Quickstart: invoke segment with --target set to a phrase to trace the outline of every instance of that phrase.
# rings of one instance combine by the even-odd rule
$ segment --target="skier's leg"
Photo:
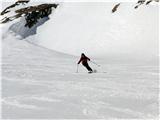
[[[85,68],[89,71],[87,64],[88,63],[82,63]]]
[[[89,71],[93,71],[89,65],[88,64],[87,68]]]
[[[87,62],[86,66],[87,70],[91,72],[93,71],[89,65],[88,64]]]

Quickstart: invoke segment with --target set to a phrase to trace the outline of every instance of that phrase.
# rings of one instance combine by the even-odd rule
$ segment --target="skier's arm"
[[[81,64],[79,63],[83,60],[80,58],[79,62],[76,64]]]
[[[89,60],[90,62],[90,58],[86,57],[88,61]]]

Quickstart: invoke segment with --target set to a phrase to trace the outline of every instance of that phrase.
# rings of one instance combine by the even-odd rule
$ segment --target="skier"
[[[80,64],[82,61],[82,64],[85,68],[86,66],[86,68],[89,72],[90,73],[94,72],[93,71],[90,66],[89,66],[87,61],[89,60],[90,62],[90,58],[89,58],[86,56],[85,55],[83,52],[81,55],[81,57],[78,63],[76,64]]]

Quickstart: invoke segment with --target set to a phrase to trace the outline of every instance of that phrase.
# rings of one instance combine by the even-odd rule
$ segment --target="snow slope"
[[[84,68],[80,66],[79,73],[75,73],[76,69],[76,63],[79,58],[56,52],[34,45],[22,40],[18,40],[19,38],[12,33],[10,33],[3,39],[2,70],[2,118],[15,119],[34,118],[38,119],[42,118],[47,119],[66,118],[87,118],[91,119],[100,118],[139,118],[143,119],[150,118],[158,118],[158,66],[147,65],[119,64],[109,64],[101,59],[97,59],[95,60],[104,67],[98,68],[90,63],[91,67],[97,69],[99,73],[92,74],[88,74]],[[108,73],[103,73],[105,71]]]
[[[45,24],[39,28],[36,37],[37,41],[38,39],[38,44],[54,50],[74,55],[79,56],[83,52],[91,56],[98,57],[119,56],[126,57],[141,57],[146,59],[145,57],[151,58],[157,56],[158,56],[158,6],[154,5],[146,6],[142,6],[136,10],[134,9],[135,3],[122,3],[118,9],[113,15],[111,12],[112,8],[117,3],[109,2],[103,3],[99,2],[77,3],[72,3],[68,2],[70,3],[65,3],[61,4],[58,8],[50,17],[51,19]]]
[[[116,13],[112,16],[108,17],[102,15],[107,22],[105,24],[103,18],[101,22],[96,22],[98,12],[110,9],[104,4],[93,5],[88,11],[88,4],[74,4],[76,3],[68,4],[63,3],[54,13],[49,21],[42,25],[37,32],[37,35],[28,37],[22,40],[20,36],[16,34],[10,29],[13,24],[16,25],[16,21],[5,25],[0,29],[3,29],[2,46],[2,118],[5,119],[56,119],[60,118],[65,119],[105,119],[109,118],[122,119],[129,119],[133,118],[138,119],[158,119],[158,96],[159,90],[158,85],[159,81],[158,76],[159,72],[158,65],[158,59],[153,60],[154,63],[141,63],[135,61],[131,64],[129,59],[125,62],[119,62],[117,57],[113,55],[114,53],[120,55],[127,49],[126,57],[129,58],[128,53],[136,52],[140,52],[140,48],[146,54],[144,50],[148,50],[148,54],[152,56],[152,51],[155,57],[156,55],[157,46],[155,45],[157,41],[157,32],[156,19],[151,26],[150,19],[150,15],[143,14],[142,18],[144,17],[147,22],[143,23],[140,18],[133,25],[138,32],[137,35],[142,30],[146,36],[150,38],[155,37],[152,44],[149,38],[145,41],[142,40],[136,51],[133,46],[127,47],[131,42],[128,42],[124,45],[126,38],[122,43],[116,43],[117,37],[122,39],[126,37],[131,39],[136,37],[129,32],[135,31],[129,26],[123,26],[130,21],[123,19],[124,16],[128,16],[128,14],[123,13],[127,8],[123,7],[118,11],[124,14],[122,18],[120,14]],[[79,65],[79,73],[76,73],[77,62],[79,58],[68,54],[74,54],[77,55],[83,50],[87,52],[87,54],[93,60],[101,65],[101,68],[89,62],[90,66],[98,71],[96,74],[88,74],[86,70],[83,66]],[[104,40],[109,36],[115,42],[109,41],[97,41],[97,38],[102,35],[102,40]],[[85,49],[82,48],[84,42],[91,43],[91,48]],[[108,52],[108,42],[109,42],[111,46],[116,46],[116,49],[111,50]],[[96,15],[89,24],[88,19],[93,15],[93,11]],[[153,24],[155,32],[151,32],[151,37],[147,34],[152,28]],[[123,36],[128,28],[132,29],[126,34],[130,36]],[[144,29],[142,25],[147,24],[150,29]],[[109,27],[110,33],[103,34],[102,31],[108,30]],[[93,23],[97,29],[90,29],[86,27],[92,27]],[[96,58],[101,52],[104,58]],[[86,18],[79,19],[82,17],[82,13],[86,13]],[[102,49],[96,46],[102,43]],[[144,9],[147,10],[153,7],[153,11],[155,10],[154,6]],[[102,26],[107,24],[108,28],[102,28]],[[118,35],[119,28],[124,28],[120,32]],[[155,14],[152,14],[153,18],[157,18]],[[79,32],[73,30],[76,28],[79,29]],[[57,51],[51,50],[54,46]],[[118,21],[118,26],[114,20],[119,20]],[[97,7],[97,13],[93,10]],[[72,22],[74,26],[67,26],[71,24]],[[97,30],[102,32],[96,34]],[[149,43],[150,43],[150,47],[146,49]],[[121,47],[127,45],[123,50]],[[115,19],[113,20],[109,20],[110,17]],[[88,38],[92,37],[93,42]],[[144,36],[139,36],[142,38],[147,38]],[[133,42],[137,46],[137,41]],[[116,61],[111,60],[115,57]],[[135,40],[141,40],[139,37]],[[77,24],[81,21],[81,25]],[[72,39],[68,36],[72,35]],[[52,46],[48,46],[50,42]],[[64,52],[69,53],[64,55]],[[85,30],[83,27],[86,25]],[[107,47],[103,46],[104,43]],[[76,12],[72,10],[78,10]],[[72,18],[70,14],[73,14]],[[92,47],[92,53],[90,50]],[[65,11],[67,9],[70,11]]]

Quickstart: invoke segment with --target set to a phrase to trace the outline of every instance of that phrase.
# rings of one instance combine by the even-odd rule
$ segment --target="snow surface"
[[[79,73],[75,73],[76,69],[76,63],[78,58],[39,47],[22,40],[19,40],[10,33],[3,41],[2,71],[2,118],[12,118],[16,119],[21,118],[38,118],[36,119],[45,118],[81,118],[144,118],[158,118],[158,66],[149,65],[117,64],[109,64],[105,61],[96,59],[96,61],[104,66],[99,68],[90,63],[92,68],[97,69],[98,73],[92,74],[88,74],[85,69],[80,66]]]
[[[158,59],[154,59],[149,62],[141,62],[137,60],[131,60],[128,55],[125,57],[129,60],[121,61],[116,56],[105,53],[108,51],[108,47],[101,49],[94,48],[95,56],[87,49],[88,53],[87,54],[92,60],[101,65],[101,67],[98,67],[90,62],[89,63],[92,68],[97,70],[97,73],[92,74],[88,74],[86,70],[83,66],[79,65],[79,73],[76,73],[78,57],[72,56],[72,51],[76,53],[81,52],[81,47],[84,41],[92,42],[84,36],[79,37],[79,33],[86,36],[93,35],[93,43],[91,47],[95,48],[94,44],[100,43],[94,41],[96,36],[100,36],[102,33],[95,34],[96,30],[102,32],[101,29],[102,25],[108,24],[108,22],[103,23],[103,19],[100,26],[96,25],[96,29],[91,29],[92,33],[88,35],[83,32],[91,33],[87,30],[87,26],[76,34],[71,27],[67,26],[66,22],[76,25],[81,17],[81,11],[87,15],[90,17],[91,11],[98,7],[96,12],[103,11],[98,8],[108,9],[105,4],[91,7],[92,9],[87,12],[88,4],[77,4],[77,8],[73,2],[73,7],[68,4],[62,4],[59,9],[54,12],[49,21],[42,25],[37,32],[36,36],[31,36],[24,39],[16,33],[10,29],[11,25],[18,23],[18,20],[2,26],[3,31],[2,44],[2,118],[13,119],[55,119],[59,118],[66,119],[94,119],[98,118],[105,119],[109,118],[124,119],[129,119],[133,118],[138,119],[158,119],[159,115],[158,110],[158,96],[159,90],[158,85],[159,81],[158,77],[159,77]],[[155,27],[154,30],[156,32],[151,32],[149,37],[147,33],[152,29],[143,30],[143,23],[140,18],[134,22],[138,23],[139,20],[139,24],[126,24],[128,25],[133,25],[136,30],[141,29],[147,37],[151,38],[155,37],[152,42],[148,39],[145,41],[151,45],[148,51],[149,56],[153,53],[156,57],[157,52],[153,50],[153,46],[158,49],[155,44],[158,40],[157,35],[157,29],[156,25],[157,20],[153,23],[147,22],[149,28]],[[119,13],[114,14],[115,17],[113,21],[108,18],[110,24],[115,23],[115,20],[121,21],[119,26],[114,25],[115,29],[113,31],[111,24],[110,29],[115,33],[119,31],[119,27],[125,29],[121,31],[121,33],[126,32],[125,26],[126,22],[120,14],[121,10],[119,8]],[[82,43],[80,41],[76,41],[79,47],[74,51],[75,48],[69,38],[67,34],[73,35],[73,39],[77,34],[77,39],[83,38]],[[53,45],[63,43],[57,50],[62,52],[50,50],[48,45],[49,43]],[[143,14],[142,19],[146,18],[145,21],[150,21],[150,15],[156,19],[157,19],[155,14],[149,15]],[[106,33],[115,41],[117,37],[124,38],[119,35],[118,34]],[[67,16],[71,17],[70,14],[73,14],[73,18],[78,17],[75,22],[69,21]],[[55,34],[59,38],[65,37],[64,42],[53,39]],[[104,58],[98,58],[98,52],[103,51],[107,56],[104,55]],[[144,41],[141,41],[140,45],[142,51],[146,50],[147,44],[142,47]],[[63,14],[66,11],[62,9],[64,8],[77,10],[77,12],[73,11],[69,11]],[[91,28],[93,23],[97,23],[93,16],[93,21],[89,24]],[[134,38],[131,32],[135,30],[133,29],[126,35],[132,35],[128,37]],[[82,18],[82,25],[89,25]],[[121,55],[121,46],[118,53],[117,47],[115,52]],[[133,50],[128,47],[126,49],[130,52]],[[64,50],[70,54],[63,54]],[[86,5],[86,9],[80,8]],[[154,12],[156,7],[151,8]],[[61,24],[57,25],[58,19]],[[142,8],[149,11],[148,8]],[[59,19],[64,16],[63,20]],[[67,51],[68,45],[70,50]],[[125,9],[124,5],[121,9]],[[129,42],[125,44],[128,46]],[[64,26],[64,32],[62,29]],[[135,43],[139,43],[136,40]],[[53,21],[57,23],[56,25]],[[143,36],[142,38],[147,38]]]
[[[122,2],[116,13],[112,14],[111,11],[115,3],[111,2],[112,3],[93,3],[90,2],[86,3],[64,3],[59,5],[59,6],[50,17],[51,19],[46,23],[42,26],[38,28],[38,33],[35,38],[38,40],[38,44],[54,50],[78,56],[83,52],[91,56],[98,57],[106,57],[110,55],[114,56],[120,55],[124,57],[135,56],[142,57],[149,57],[149,58],[153,57],[158,56],[158,6],[142,6],[136,10],[134,9],[135,3],[123,3]],[[53,37],[47,37],[51,35]],[[68,45],[64,44],[67,43]]]

